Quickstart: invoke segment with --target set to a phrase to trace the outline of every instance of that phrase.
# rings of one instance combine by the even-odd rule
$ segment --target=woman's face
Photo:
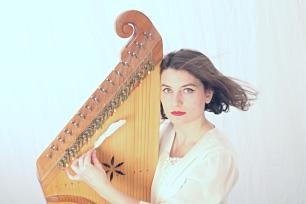
[[[211,99],[213,94],[211,90],[204,91],[204,87],[200,80],[196,78],[188,72],[183,70],[177,70],[169,68],[163,71],[161,75],[161,102],[163,106],[164,111],[167,117],[175,124],[185,124],[193,121],[199,119],[204,116],[203,112],[205,107],[205,103],[209,103]]]

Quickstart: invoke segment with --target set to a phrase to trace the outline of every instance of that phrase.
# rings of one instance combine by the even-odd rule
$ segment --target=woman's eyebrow
[[[190,84],[186,84],[181,87],[193,86],[196,87],[198,86],[192,83],[188,83]]]
[[[186,84],[182,86],[181,87],[193,86],[196,87],[198,86],[192,83],[188,83],[190,84]],[[165,84],[161,84],[161,86],[172,87],[170,86]]]
[[[161,84],[161,86],[163,86],[170,87],[170,86],[165,84]]]

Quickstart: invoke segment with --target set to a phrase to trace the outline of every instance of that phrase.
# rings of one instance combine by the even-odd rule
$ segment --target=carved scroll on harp
[[[45,196],[48,203],[63,202],[86,203],[107,203],[95,193],[95,192],[83,183],[69,180],[63,169],[68,168],[72,161],[92,147],[99,138],[113,122],[122,119],[126,119],[126,124],[119,129],[97,149],[98,157],[105,167],[111,181],[116,187],[132,196],[144,200],[149,200],[151,182],[153,177],[158,155],[159,105],[159,64],[162,58],[162,42],[159,34],[145,15],[137,11],[127,11],[118,17],[116,23],[116,31],[119,36],[125,38],[132,37],[121,53],[121,60],[113,70],[94,92],[76,114],[72,118],[46,150],[42,153],[37,162],[38,176]]]

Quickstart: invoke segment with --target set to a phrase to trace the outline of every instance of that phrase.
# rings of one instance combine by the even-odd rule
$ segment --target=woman
[[[227,197],[237,180],[238,176],[238,169],[234,152],[227,138],[205,117],[204,110],[218,114],[229,111],[229,106],[233,106],[241,110],[248,110],[251,100],[256,99],[249,96],[256,96],[256,92],[245,89],[233,80],[221,74],[206,56],[196,51],[183,49],[166,55],[161,63],[161,113],[162,119],[160,129],[160,144],[159,159],[151,189],[151,203],[182,204],[190,203],[219,204],[226,204]],[[125,204],[145,203],[120,192],[111,185],[101,164],[98,160],[94,150],[91,150],[73,162],[72,167],[76,174],[74,177],[67,172],[70,178],[83,181],[93,188],[105,199],[112,203]]]

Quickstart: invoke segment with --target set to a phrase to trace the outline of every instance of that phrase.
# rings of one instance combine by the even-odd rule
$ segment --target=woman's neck
[[[214,128],[214,125],[210,122],[204,117],[202,117],[198,119],[188,123],[183,124],[185,125],[178,124],[174,124],[174,128],[176,135],[176,141],[177,143],[182,145],[184,144],[188,145],[189,144],[196,143],[200,138],[203,135],[209,130]]]

